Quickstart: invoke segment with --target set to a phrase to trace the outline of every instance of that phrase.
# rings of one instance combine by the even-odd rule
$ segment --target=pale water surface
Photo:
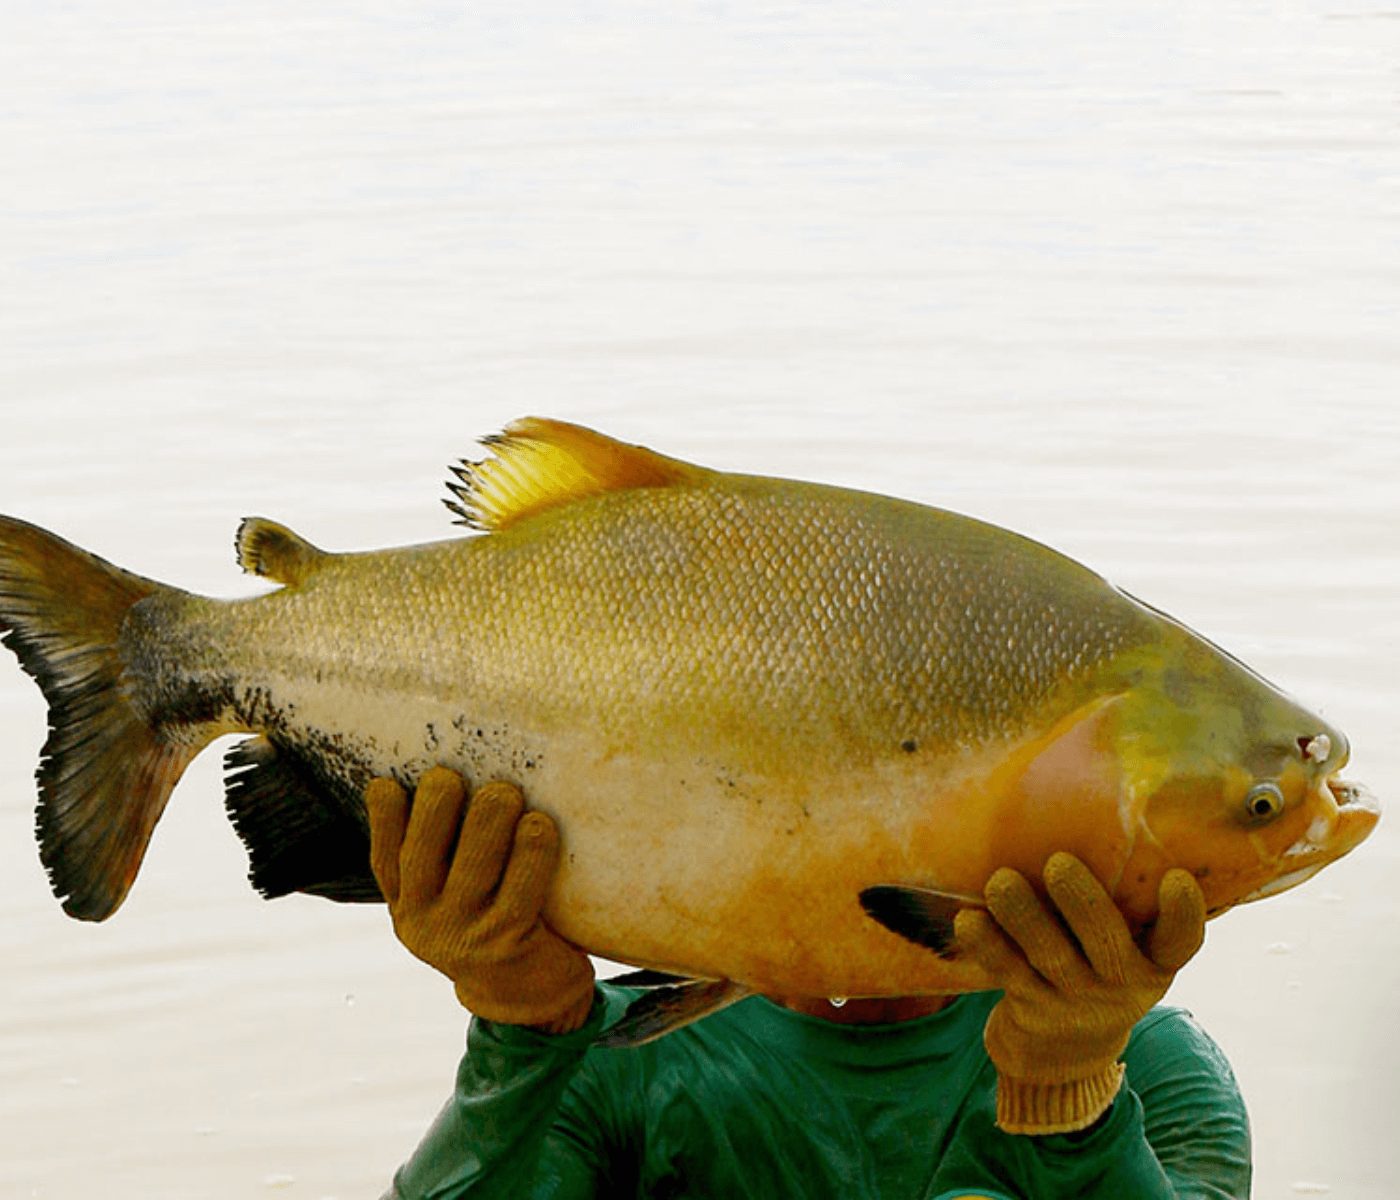
[[[558,414],[718,466],[821,478],[966,510],[1052,542],[1221,641],[1350,732],[1355,774],[1394,802],[1400,789],[1400,8],[1327,2],[863,4],[296,4],[84,0],[6,4],[1,41],[0,505],[146,574],[222,595],[255,591],[230,561],[236,519],[266,512],[334,548],[434,539],[451,532],[438,501],[446,462],[517,414]],[[129,903],[108,925],[69,922],[51,899],[32,844],[33,769],[45,726],[40,696],[6,654],[0,664],[0,1195],[22,1197],[374,1196],[448,1094],[465,1024],[447,986],[396,946],[381,911],[255,898],[221,804],[217,753],[200,760],[177,791]],[[1360,852],[1299,891],[1224,917],[1175,990],[1228,1050],[1254,1115],[1258,1196],[1393,1197],[1399,1176],[1400,829],[1392,816]]]

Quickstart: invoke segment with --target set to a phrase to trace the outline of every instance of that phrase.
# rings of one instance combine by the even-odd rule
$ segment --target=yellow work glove
[[[557,866],[559,844],[556,826],[546,814],[526,811],[520,790],[503,782],[486,783],[468,801],[461,777],[445,768],[424,772],[411,801],[392,779],[375,778],[365,791],[371,834],[371,868],[387,901],[396,934],[410,952],[452,979],[460,1003],[478,1016],[500,1023],[531,1026],[550,1033],[570,1032],[585,1023],[593,1000],[593,968],[588,956],[547,928],[539,915]]]
[[[1120,1089],[1124,1068],[1118,1060],[1136,1023],[1164,996],[1176,973],[1198,950],[1204,938],[1205,900],[1195,879],[1185,870],[1167,871],[1159,887],[1159,917],[1141,950],[1109,895],[1079,858],[1058,852],[1046,863],[1043,882],[1060,920],[1019,872],[1003,868],[991,876],[984,890],[988,911],[967,909],[957,915],[955,929],[959,950],[980,964],[1005,992],[988,1018],[983,1038],[998,1073],[997,1125],[1008,1132],[1024,1134],[1064,1133],[1089,1127],[1109,1108]]]

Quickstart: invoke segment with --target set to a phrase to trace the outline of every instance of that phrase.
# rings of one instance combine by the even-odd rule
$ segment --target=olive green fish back
[[[569,720],[579,707],[608,712],[616,726],[652,725],[669,739],[693,737],[697,746],[714,746],[719,732],[766,755],[781,747],[845,757],[974,746],[1020,734],[1029,718],[1066,690],[1081,687],[1124,649],[1156,635],[1154,620],[1091,572],[1047,548],[978,521],[878,496],[786,481],[715,474],[699,485],[610,492],[549,511],[462,548],[463,591],[472,614],[469,656],[481,677]]]

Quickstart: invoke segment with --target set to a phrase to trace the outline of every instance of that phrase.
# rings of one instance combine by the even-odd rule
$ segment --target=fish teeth
[[[1312,823],[1302,838],[1284,851],[1281,857],[1290,858],[1318,853],[1326,848],[1328,835],[1331,831],[1331,824],[1326,816],[1319,816]]]
[[[1351,809],[1359,808],[1378,813],[1380,812],[1380,804],[1376,796],[1364,785],[1353,781],[1334,779],[1327,782],[1339,807]]]
[[[1326,734],[1319,734],[1308,740],[1304,748],[1304,757],[1309,760],[1320,763],[1325,762],[1331,753],[1332,745],[1330,737]]]

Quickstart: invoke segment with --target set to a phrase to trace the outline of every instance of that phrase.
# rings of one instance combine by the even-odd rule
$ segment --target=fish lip
[[[1305,882],[1319,872],[1333,860],[1316,861],[1287,873],[1272,880],[1241,898],[1235,903],[1243,904],[1285,892]]]
[[[1319,815],[1302,838],[1281,853],[1280,861],[1289,860],[1299,868],[1317,860],[1330,861],[1346,853],[1367,836],[1380,817],[1379,801],[1364,784],[1333,778],[1326,779],[1324,796],[1332,800],[1332,810]]]
[[[1326,782],[1326,786],[1332,794],[1340,811],[1367,811],[1379,817],[1381,810],[1380,801],[1367,786],[1359,782],[1331,777]]]

